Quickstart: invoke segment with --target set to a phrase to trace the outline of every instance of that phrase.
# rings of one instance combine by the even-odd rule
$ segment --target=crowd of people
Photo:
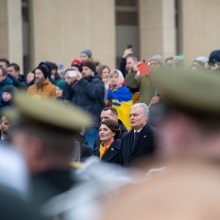
[[[208,159],[212,161],[220,159],[219,138],[220,134],[219,113],[220,108],[218,95],[220,80],[220,50],[214,50],[206,57],[202,56],[194,59],[192,65],[184,68],[184,55],[178,55],[164,59],[158,54],[140,61],[133,53],[133,48],[126,48],[123,55],[118,69],[113,69],[95,59],[91,50],[83,50],[79,58],[73,59],[64,71],[60,71],[57,64],[44,60],[25,76],[21,74],[19,64],[11,63],[5,58],[0,59],[0,107],[1,119],[0,124],[2,149],[10,149],[12,145],[17,151],[21,153],[27,167],[26,173],[31,175],[30,190],[27,186],[24,195],[28,194],[28,205],[33,206],[38,210],[50,199],[67,191],[76,185],[80,184],[73,170],[82,168],[90,158],[95,158],[101,162],[117,165],[115,169],[137,167],[139,162],[145,171],[143,176],[152,176],[151,172],[165,173],[164,170],[179,167],[179,162],[173,165],[166,162],[155,169],[155,163],[148,171],[145,164],[169,159],[184,158],[188,167],[191,162],[191,157]],[[128,208],[117,206],[127,202],[116,198],[116,208],[113,203],[108,210],[112,208],[123,210],[123,213],[130,213]],[[107,215],[103,219],[109,218],[120,219],[119,215],[112,215],[106,210]],[[147,217],[142,206],[138,209],[143,218]],[[140,202],[150,204],[150,198],[143,197]],[[134,187],[131,194],[133,196],[139,193],[139,189]],[[203,164],[205,170],[212,169],[213,164],[207,167]],[[133,218],[134,214],[126,215],[126,219]],[[142,182],[140,187],[146,191],[145,186]],[[199,184],[199,175],[194,184]],[[166,176],[161,180],[167,184]],[[183,168],[179,168],[180,175],[181,173]],[[11,187],[18,191],[17,187]],[[195,160],[192,164],[193,170]]]

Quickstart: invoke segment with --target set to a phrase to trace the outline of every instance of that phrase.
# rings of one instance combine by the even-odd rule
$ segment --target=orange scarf
[[[99,151],[100,155],[100,161],[108,149],[111,145],[113,141],[111,141],[111,142],[105,145],[104,146],[102,142],[100,145]]]

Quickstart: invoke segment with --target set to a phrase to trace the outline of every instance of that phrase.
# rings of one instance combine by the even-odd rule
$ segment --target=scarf
[[[102,143],[100,145],[99,151],[100,157],[100,161],[104,155],[113,142],[112,140],[111,142],[105,145]]]

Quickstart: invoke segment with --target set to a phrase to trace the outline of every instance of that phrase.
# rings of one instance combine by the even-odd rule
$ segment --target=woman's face
[[[103,80],[109,79],[110,77],[110,72],[108,68],[104,68],[102,71],[101,75]]]
[[[113,89],[116,89],[120,87],[122,82],[121,81],[118,74],[117,73],[113,73],[111,77],[111,82]]]
[[[99,129],[99,134],[101,142],[104,143],[104,144],[109,142],[113,140],[114,138],[115,133],[108,127],[104,124],[102,124]]]

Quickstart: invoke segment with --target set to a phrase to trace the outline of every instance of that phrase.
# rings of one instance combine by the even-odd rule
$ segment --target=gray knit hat
[[[158,62],[162,65],[163,65],[163,61],[161,55],[157,55],[159,54],[152,56],[149,60],[149,62],[154,61]]]
[[[91,50],[87,49],[82,51],[81,50],[81,54],[86,54],[90,59],[92,57],[92,53]]]

